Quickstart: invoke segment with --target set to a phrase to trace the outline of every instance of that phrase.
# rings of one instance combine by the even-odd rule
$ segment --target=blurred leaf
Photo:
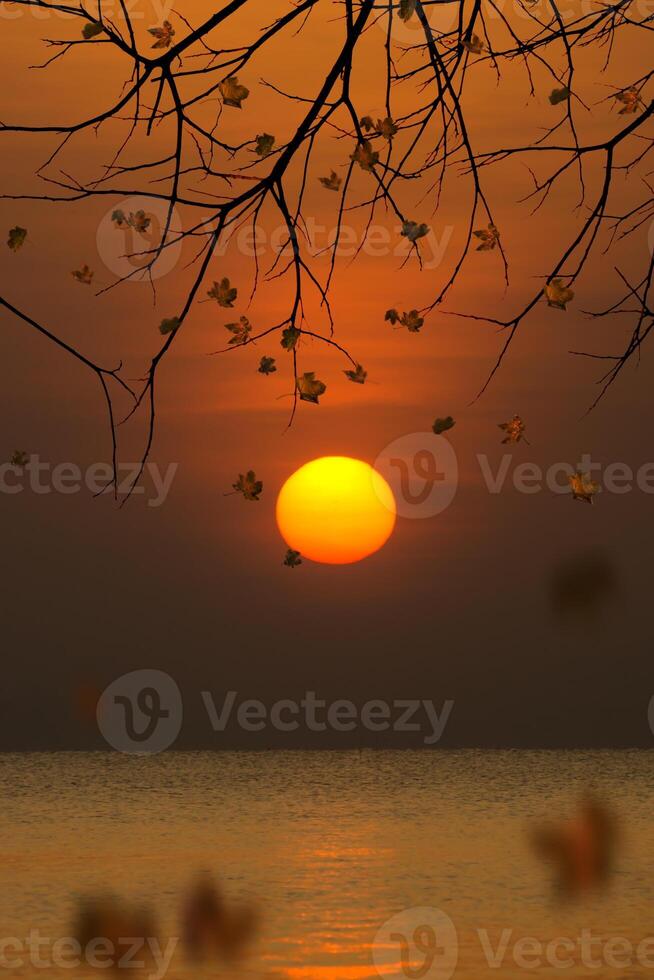
[[[570,96],[570,91],[566,86],[558,89],[553,89],[549,96],[549,101],[553,106],[569,100]]]
[[[260,362],[258,369],[258,372],[268,376],[276,371],[275,358],[267,356],[262,356]]]
[[[230,345],[238,345],[247,343],[248,339],[252,329],[251,325],[247,317],[241,316],[238,323],[231,323],[225,324],[225,328],[234,335],[229,342]]]
[[[164,20],[162,27],[149,28],[148,32],[157,40],[152,46],[153,49],[165,49],[169,48],[176,33],[172,25],[168,20]]]
[[[102,24],[98,22],[90,22],[85,25],[82,31],[82,35],[85,40],[89,40],[104,32],[104,28]]]
[[[421,238],[427,235],[429,231],[429,226],[423,223],[419,224],[413,221],[404,221],[402,225],[402,230],[401,235],[407,238],[410,242],[414,243]]]
[[[319,180],[322,185],[328,190],[337,191],[339,190],[342,182],[342,179],[332,170],[329,177],[320,177]]]
[[[589,474],[583,474],[579,472],[575,472],[575,474],[568,477],[571,489],[573,499],[592,504],[594,495],[599,491],[600,487],[598,483],[592,480]]]
[[[371,116],[365,116],[360,119],[359,125],[362,129],[367,132],[374,130],[374,122]]]
[[[283,565],[291,568],[296,567],[302,564],[301,552],[289,548],[286,553],[283,563]]]
[[[556,278],[544,286],[544,292],[548,302],[548,306],[566,311],[566,304],[572,301],[575,295],[573,291],[563,285],[561,279]]]
[[[244,86],[238,83],[238,76],[231,76],[219,83],[219,89],[223,98],[224,105],[238,108],[242,108],[241,104],[250,94],[248,89]]]
[[[256,147],[255,151],[260,157],[264,158],[269,155],[272,150],[275,143],[275,135],[264,133],[261,135],[257,135],[256,140]]]
[[[354,383],[361,384],[365,383],[367,376],[367,372],[360,364],[356,364],[355,370],[345,370],[344,373],[348,379]]]
[[[490,251],[495,249],[499,242],[499,232],[495,225],[490,223],[487,230],[481,229],[473,232],[474,236],[481,240],[481,244],[477,247],[477,251]]]
[[[80,270],[73,271],[71,274],[75,280],[81,284],[87,285],[91,285],[94,273],[85,263]]]
[[[614,98],[623,104],[623,108],[619,112],[620,115],[631,114],[635,114],[641,106],[644,108],[644,104],[640,96],[638,90],[634,85],[617,93]]]
[[[437,418],[433,425],[433,432],[438,435],[439,435],[451,429],[455,426],[455,421],[451,415],[443,418]]]
[[[226,308],[232,308],[237,297],[238,293],[237,289],[231,286],[229,278],[224,277],[219,283],[214,281],[212,289],[208,291],[207,295],[212,299],[216,300],[219,306]]]
[[[525,424],[519,415],[516,414],[509,422],[499,424],[498,427],[506,432],[506,436],[502,441],[503,444],[512,443],[518,443],[523,439],[526,428]]]
[[[232,485],[235,492],[242,493],[245,499],[251,501],[258,501],[263,490],[263,482],[256,479],[255,471],[250,470],[245,475],[240,474],[237,482]]]
[[[463,46],[469,53],[476,54],[481,54],[485,49],[485,45],[482,39],[477,35],[473,33],[469,40],[463,40]]]
[[[321,381],[315,378],[315,372],[306,372],[301,376],[296,379],[297,388],[301,400],[317,404],[319,404],[319,397],[325,393],[326,389],[326,385]]]
[[[282,336],[281,345],[285,350],[289,351],[294,349],[302,331],[292,326],[290,326],[282,331]]]
[[[143,234],[147,231],[151,223],[151,218],[142,210],[130,214],[128,221],[129,225],[138,233]]]
[[[413,15],[416,9],[416,0],[400,0],[399,11],[399,16],[402,21],[407,22]]]
[[[28,233],[27,229],[17,226],[9,231],[8,242],[7,242],[9,249],[16,253],[24,244]]]
[[[19,467],[21,468],[27,465],[29,461],[29,457],[27,453],[23,451],[19,450],[15,450],[10,459],[10,464],[13,466]]]
[[[359,165],[364,171],[371,172],[374,170],[374,166],[379,162],[379,153],[373,150],[370,142],[367,140],[357,146],[350,158]]]
[[[159,330],[162,335],[168,334],[174,331],[179,327],[180,321],[178,317],[174,317],[169,319],[163,319],[160,324]]]

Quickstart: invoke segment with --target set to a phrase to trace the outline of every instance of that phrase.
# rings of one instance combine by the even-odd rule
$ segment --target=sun
[[[345,564],[359,561],[380,549],[392,534],[396,519],[396,504],[391,488],[381,475],[366,462],[344,456],[328,456],[308,462],[290,476],[283,486],[277,499],[276,516],[280,532],[289,546],[313,561],[331,564]]]

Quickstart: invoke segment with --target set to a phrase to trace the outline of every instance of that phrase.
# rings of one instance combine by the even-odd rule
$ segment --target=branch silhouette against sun
[[[46,23],[62,36],[45,38],[46,57],[27,71],[52,72],[79,58],[91,72],[97,45],[114,47],[124,82],[113,101],[74,123],[64,124],[55,115],[34,126],[9,118],[0,119],[0,145],[33,134],[53,142],[37,172],[33,193],[0,195],[5,200],[66,204],[95,199],[114,201],[133,196],[164,203],[165,217],[156,241],[137,253],[142,265],[97,292],[123,287],[126,279],[147,274],[156,300],[155,268],[180,241],[193,246],[191,282],[178,309],[161,311],[160,342],[142,379],[124,378],[122,363],[103,367],[14,304],[6,285],[0,306],[76,359],[97,378],[106,402],[113,450],[113,478],[107,488],[115,493],[119,425],[142,413],[146,427],[139,480],[154,441],[157,372],[182,331],[192,328],[196,304],[209,301],[234,314],[221,356],[266,338],[279,341],[279,366],[287,364],[293,390],[292,421],[302,401],[317,402],[326,389],[312,360],[321,344],[340,352],[349,381],[363,385],[367,374],[339,332],[330,301],[340,237],[347,215],[356,214],[368,230],[378,212],[398,222],[407,246],[406,260],[422,267],[421,242],[452,183],[465,187],[470,197],[460,221],[466,230],[453,261],[443,273],[430,273],[431,301],[418,309],[380,311],[380,319],[418,334],[424,323],[444,314],[484,321],[500,329],[500,350],[481,392],[495,376],[521,326],[541,304],[562,312],[579,298],[575,286],[591,255],[601,257],[614,281],[616,298],[604,309],[587,311],[591,320],[610,319],[629,324],[627,343],[618,353],[571,352],[607,361],[599,398],[639,350],[654,325],[651,294],[654,262],[646,246],[648,226],[654,219],[654,200],[650,179],[653,141],[652,70],[625,78],[592,108],[584,102],[578,61],[594,57],[599,66],[593,84],[600,85],[617,49],[654,30],[653,14],[642,13],[638,0],[572,4],[577,13],[562,13],[558,0],[514,0],[510,14],[495,0],[289,0],[286,12],[269,23],[261,0],[231,0],[201,23],[191,23],[180,8],[146,31],[135,27],[125,0],[118,0],[121,16],[111,16],[104,0],[82,5],[34,0],[0,0],[0,8],[34,7],[59,15]],[[510,258],[502,236],[502,209],[512,190],[512,177],[498,196],[498,179],[515,163],[528,169],[534,187],[522,202],[528,216],[549,207],[556,188],[573,175],[578,187],[578,207],[560,218],[567,242],[537,281],[517,284],[528,297],[515,302]],[[241,285],[213,272],[224,239],[246,225],[255,233],[264,213],[276,215],[285,231],[283,246],[268,269],[254,255],[253,294],[289,281],[291,300],[284,318],[256,329],[241,310],[248,302]],[[524,72],[525,102],[545,96],[550,117],[536,140],[482,150],[468,94],[483,71],[491,110],[505,72]],[[309,20],[321,11],[338,26],[324,79],[313,91],[287,91],[277,80],[259,77],[256,58],[278,37],[300,46]],[[503,319],[443,305],[475,250],[497,266],[509,312]],[[335,228],[326,275],[319,277],[303,208],[307,188],[319,184],[326,199],[333,200]],[[91,180],[80,180],[60,160],[82,134],[97,133],[111,122],[118,132],[112,157]],[[382,66],[377,83],[385,117],[373,117],[357,95],[357,52],[362,44],[378,45]],[[281,104],[277,132],[256,134],[248,123],[248,103],[263,85]],[[246,7],[263,21],[238,47],[222,47],[226,31]],[[642,269],[622,269],[612,260],[619,243],[632,235],[644,238]],[[319,150],[330,139],[342,148],[342,170],[325,173]],[[590,142],[581,133],[590,112],[606,116],[607,138]],[[638,198],[624,210],[616,204],[615,186],[627,177]],[[230,142],[224,122],[233,113],[240,114],[242,141]],[[149,149],[153,132],[166,132],[167,151],[155,159]],[[117,226],[148,222],[146,215],[113,212]],[[19,226],[10,232],[9,247],[18,252],[29,233]],[[80,283],[93,286],[91,268],[72,273]],[[277,371],[274,357],[263,356],[259,372]],[[309,292],[320,308],[320,319],[306,313]],[[179,231],[172,220],[178,208],[187,218]],[[3,35],[10,44],[11,22]]]

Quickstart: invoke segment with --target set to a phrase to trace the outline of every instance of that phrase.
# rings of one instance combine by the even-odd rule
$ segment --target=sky
[[[314,691],[325,700],[418,699],[455,702],[439,746],[652,746],[649,581],[653,495],[636,484],[626,493],[601,492],[591,507],[548,489],[520,493],[512,479],[519,464],[577,464],[584,452],[603,468],[621,462],[635,471],[653,461],[650,354],[647,346],[591,414],[601,362],[572,357],[569,350],[612,352],[624,342],[626,326],[585,316],[615,295],[615,264],[636,277],[649,262],[647,226],[607,257],[599,251],[575,286],[576,300],[564,314],[541,302],[519,331],[503,366],[482,398],[476,399],[503,341],[493,325],[449,315],[460,311],[501,317],[518,309],[583,218],[575,178],[567,179],[537,214],[522,199],[533,186],[526,165],[512,163],[488,171],[487,186],[510,263],[510,286],[505,290],[498,253],[471,253],[456,288],[415,335],[384,322],[384,310],[421,308],[431,302],[453,267],[465,235],[471,184],[461,169],[453,172],[437,207],[429,178],[408,182],[400,197],[408,214],[430,225],[421,272],[414,257],[405,262],[396,217],[377,210],[374,237],[355,260],[340,255],[331,294],[337,339],[370,373],[364,387],[346,381],[344,357],[316,342],[302,343],[299,370],[314,370],[329,386],[319,406],[302,403],[289,429],[293,370],[275,338],[226,354],[208,356],[225,345],[227,314],[208,301],[196,304],[157,375],[157,428],[150,462],[173,481],[159,502],[148,471],[142,493],[119,509],[110,496],[33,491],[0,494],[0,530],[4,544],[3,619],[7,669],[0,694],[0,750],[104,748],[88,707],[89,698],[123,674],[143,667],[169,672],[181,689],[185,713],[177,748],[418,746],[421,734],[211,731],[200,692],[276,701]],[[110,211],[133,206],[134,191],[152,186],[133,177],[114,181],[117,193],[73,204],[0,199],[3,228],[28,227],[28,241],[18,253],[0,248],[0,295],[104,365],[124,364],[125,378],[141,378],[159,344],[158,323],[175,313],[194,275],[189,244],[173,253],[155,287],[132,281],[96,297],[123,269]],[[429,432],[436,416],[457,419],[447,436],[458,461],[458,486],[451,506],[429,518],[402,517],[383,550],[356,565],[286,567],[274,516],[276,495],[287,477],[306,461],[325,455],[346,455],[372,462],[399,437]],[[47,463],[90,467],[111,458],[105,408],[96,378],[8,313],[0,311],[2,457],[21,449]],[[7,124],[71,124],[115,102],[125,79],[125,59],[101,45],[79,46],[45,70],[29,70],[51,54],[41,39],[70,37],[70,21],[0,6],[2,34],[11,40],[0,68],[0,118]],[[220,139],[238,142],[273,128],[279,144],[291,135],[301,110],[262,82],[309,97],[322,83],[344,36],[338,6],[324,2],[299,35],[282,34],[240,74],[252,92],[242,110],[223,110]],[[539,73],[531,100],[523,70],[515,63],[499,85],[490,67],[475,66],[466,100],[475,148],[531,142],[552,121],[551,78]],[[584,140],[606,138],[624,123],[605,96],[649,67],[643,45],[616,49],[614,66],[604,74],[592,53],[581,57],[579,131]],[[248,306],[254,268],[244,231],[211,259],[207,284],[226,275],[239,287],[239,309],[261,330],[286,316],[289,292],[285,281],[262,282]],[[303,212],[318,251],[335,223],[334,198],[316,178],[345,170],[352,140],[323,133],[315,150]],[[34,173],[56,146],[55,137],[0,133],[0,182],[7,195],[44,192]],[[124,120],[71,140],[53,169],[89,182],[125,138]],[[375,118],[384,111],[383,30],[372,26],[357,53],[353,83],[357,107]],[[156,159],[170,145],[171,127],[165,122],[130,150],[126,160]],[[234,19],[223,46],[257,36],[262,8],[253,3]],[[122,461],[139,460],[146,432],[142,412],[120,431]],[[253,467],[265,485],[260,502],[225,495],[238,474]],[[262,215],[262,269],[273,263],[280,222],[268,208]],[[643,188],[639,172],[617,177],[616,206],[627,209]],[[517,413],[526,421],[528,442],[505,446],[498,425]],[[137,37],[147,52],[147,29],[162,20],[150,0],[139,0]],[[207,17],[216,5],[193,0],[183,10],[193,25]],[[313,298],[306,305],[312,329],[326,332],[324,312]],[[360,243],[365,219],[356,210],[347,215],[350,240]],[[257,374],[259,358],[276,355],[280,370],[269,378]],[[95,271],[93,288],[84,287],[70,275],[86,263]],[[370,192],[367,174],[354,174],[354,197],[361,202]],[[487,479],[504,464],[508,474],[499,492],[490,492]],[[399,112],[418,97],[412,82],[397,95]],[[225,184],[199,183],[191,174],[187,187],[221,194]],[[599,172],[588,166],[589,200],[597,193]],[[178,208],[180,228],[193,224],[193,208]],[[313,266],[323,278],[329,263],[323,255]],[[196,117],[216,120],[214,102]],[[592,581],[578,602],[574,584]]]

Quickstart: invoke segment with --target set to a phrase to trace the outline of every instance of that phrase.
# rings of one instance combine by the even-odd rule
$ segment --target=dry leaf
[[[549,306],[566,311],[566,304],[572,301],[575,295],[573,291],[563,285],[561,279],[555,278],[543,288]]]
[[[262,158],[264,158],[270,154],[275,143],[275,136],[265,133],[261,135],[257,135],[255,153]]]
[[[433,425],[433,432],[438,435],[453,428],[455,424],[455,421],[451,415],[443,418],[437,418]]]
[[[385,315],[385,321],[389,321],[393,325],[399,323],[411,332],[418,332],[424,323],[424,318],[421,317],[416,309],[406,312],[401,315],[396,309],[389,309]]]
[[[235,492],[243,494],[244,499],[251,501],[258,501],[263,489],[263,482],[256,479],[256,475],[254,471],[249,471],[245,474],[239,474],[238,480],[232,485]]]
[[[350,158],[359,165],[364,171],[371,172],[374,170],[374,166],[379,162],[379,152],[373,151],[371,143],[367,140],[357,146]]]
[[[163,319],[160,324],[159,330],[162,335],[168,334],[174,331],[179,327],[180,321],[178,317],[174,317],[169,319]]]
[[[208,291],[207,295],[212,299],[216,300],[219,306],[226,308],[232,308],[234,304],[234,300],[237,298],[238,292],[237,288],[231,287],[230,279],[225,277],[219,283],[214,281],[212,289]]]
[[[334,191],[338,191],[340,188],[343,180],[332,170],[329,177],[320,177],[319,180],[322,185],[327,189]]]
[[[509,422],[499,424],[498,427],[506,432],[506,436],[502,441],[503,444],[512,443],[514,444],[519,442],[523,439],[526,428],[525,424],[519,415],[516,414]]]
[[[251,325],[247,317],[241,316],[238,323],[233,323],[225,324],[225,328],[234,335],[229,342],[230,345],[235,345],[244,344],[248,342],[249,335],[252,329]]]
[[[9,231],[8,242],[7,242],[9,249],[16,253],[24,244],[28,233],[27,229],[17,226]]]
[[[485,49],[485,45],[482,39],[477,34],[472,34],[470,40],[463,40],[463,46],[469,53],[476,54],[481,54]]]
[[[481,240],[481,244],[477,247],[477,251],[490,251],[495,249],[499,242],[499,232],[495,225],[490,223],[487,230],[477,230],[473,232],[474,236]]]
[[[284,558],[283,565],[291,568],[296,567],[302,564],[301,552],[289,548],[286,553]]]
[[[344,373],[348,379],[354,383],[361,384],[365,383],[367,376],[367,372],[360,364],[356,364],[355,370],[345,370]]]
[[[152,49],[165,49],[169,48],[176,33],[172,25],[168,20],[164,20],[162,27],[150,28],[148,32],[158,40],[152,45]]]
[[[401,235],[407,238],[411,243],[415,243],[419,239],[427,235],[429,231],[429,227],[423,223],[419,224],[413,221],[403,221]]]
[[[71,274],[75,280],[81,284],[91,285],[94,273],[85,263],[80,270],[73,271]]]
[[[267,356],[262,356],[260,362],[258,369],[258,372],[268,376],[276,371],[275,358]]]
[[[89,40],[104,32],[104,28],[102,24],[94,21],[86,24],[82,31],[82,35],[85,40]]]
[[[549,101],[553,106],[569,100],[570,96],[570,91],[566,86],[559,89],[553,89],[549,96]]]
[[[574,475],[568,477],[571,488],[573,499],[592,504],[594,495],[599,491],[600,487],[598,483],[592,480],[589,474],[583,474],[577,471]]]
[[[244,86],[238,83],[238,78],[235,76],[231,76],[219,83],[219,89],[223,98],[224,105],[238,108],[242,108],[241,104],[250,94],[248,89]]]
[[[326,385],[321,381],[315,378],[315,372],[305,372],[302,376],[296,379],[297,388],[301,400],[317,404],[319,403],[319,397],[325,393],[326,389]]]

